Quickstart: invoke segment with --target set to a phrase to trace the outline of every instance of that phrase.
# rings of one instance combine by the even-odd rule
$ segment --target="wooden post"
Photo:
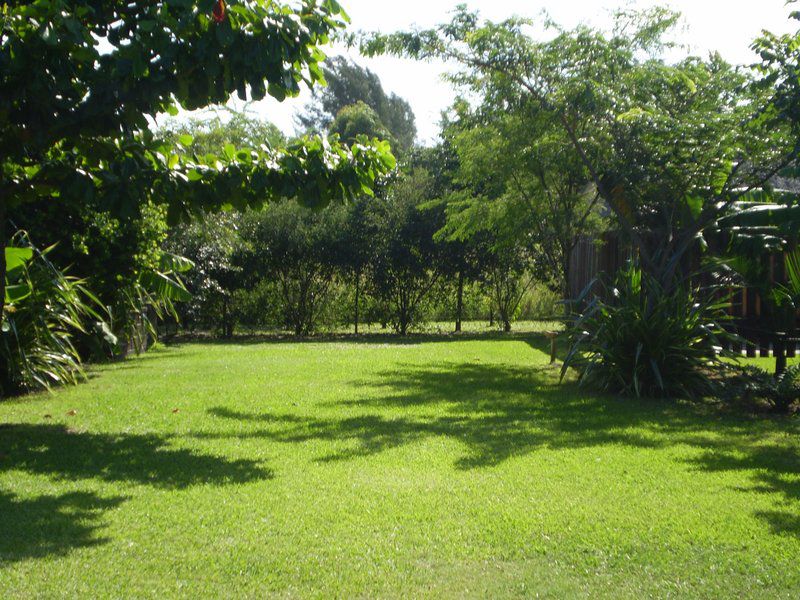
[[[761,358],[769,358],[769,341],[765,336],[761,336],[759,344],[759,353]]]
[[[548,331],[543,334],[550,340],[550,363],[551,365],[556,362],[557,354],[557,340],[558,332]]]
[[[778,377],[785,372],[787,364],[786,356],[784,350],[785,341],[784,341],[786,334],[782,332],[776,332],[773,343],[773,353],[775,357],[775,376]]]

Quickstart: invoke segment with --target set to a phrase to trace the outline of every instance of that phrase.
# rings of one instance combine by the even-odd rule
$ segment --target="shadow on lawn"
[[[219,406],[208,411],[215,417],[252,423],[250,431],[232,433],[206,434],[202,437],[253,437],[288,443],[322,440],[346,446],[319,459],[322,463],[372,455],[430,437],[448,437],[464,443],[467,453],[455,462],[458,469],[473,469],[497,465],[514,456],[524,456],[541,447],[567,449],[619,445],[653,449],[683,443],[699,449],[701,453],[690,463],[700,470],[747,470],[753,474],[754,490],[782,494],[788,503],[800,502],[800,461],[797,445],[788,435],[785,443],[764,443],[765,435],[798,430],[797,424],[786,420],[753,419],[746,416],[722,414],[710,407],[665,401],[650,401],[594,396],[578,390],[573,383],[558,384],[558,369],[553,367],[523,368],[475,362],[447,363],[431,366],[408,365],[379,375],[376,380],[352,382],[354,387],[371,391],[360,398],[335,402],[320,408],[347,407],[349,412],[362,408],[369,413],[341,419],[280,414],[242,412]],[[777,531],[800,536],[800,519],[795,512],[759,513]],[[533,338],[530,343],[537,350],[549,342]]]
[[[15,470],[70,481],[78,479],[124,482],[170,489],[181,489],[198,484],[226,485],[273,478],[272,471],[251,460],[232,460],[169,447],[169,438],[152,435],[119,434],[115,435],[79,432],[57,424],[11,424],[0,426],[0,472]],[[121,504],[126,498],[102,498],[90,492],[77,492],[56,496],[45,495],[30,499],[0,491],[0,563],[63,554],[75,549],[105,543],[108,539],[95,537],[103,512]]]
[[[525,368],[473,363],[448,363],[429,367],[410,366],[380,374],[380,382],[358,381],[352,383],[358,388],[370,387],[379,394],[362,398],[335,402],[332,406],[375,409],[375,413],[340,419],[236,412],[219,406],[208,411],[216,417],[263,423],[269,427],[243,434],[285,442],[302,442],[310,440],[355,441],[355,448],[330,454],[320,460],[333,461],[374,454],[432,436],[442,436],[456,439],[468,446],[468,454],[457,461],[457,468],[470,469],[496,465],[513,456],[527,454],[541,447],[579,447],[615,444],[654,447],[663,442],[626,429],[650,420],[657,421],[675,408],[664,403],[638,407],[616,400],[578,394],[572,384],[558,385],[555,368]],[[422,409],[432,405],[445,406],[432,415]],[[387,408],[409,408],[402,413],[384,414]],[[678,410],[669,418],[681,418]],[[682,420],[689,426],[688,417]]]
[[[62,556],[75,549],[100,545],[108,542],[108,538],[96,537],[97,530],[102,526],[96,523],[104,511],[120,505],[126,497],[102,498],[91,492],[72,492],[57,496],[42,495],[32,499],[19,499],[11,493],[0,492],[0,520],[2,524],[0,539],[0,568],[4,564],[32,558],[41,558],[49,556]]]
[[[210,455],[198,454],[189,450],[170,448],[168,437],[134,434],[101,434],[77,431],[62,425],[53,424],[39,425],[26,423],[6,425],[0,429],[0,470],[21,470],[31,473],[71,480],[78,478],[144,484],[162,488],[179,489],[198,484],[230,484],[273,478],[272,471],[251,460],[230,460]]]
[[[738,471],[747,471],[754,485],[742,490],[780,494],[788,510],[759,511],[754,514],[767,522],[775,534],[789,534],[800,537],[800,512],[797,507],[800,502],[800,455],[796,444],[779,445],[775,444],[766,445],[751,431],[751,435],[720,439],[701,438],[693,441],[706,450],[701,455],[691,461],[699,470],[711,472]]]

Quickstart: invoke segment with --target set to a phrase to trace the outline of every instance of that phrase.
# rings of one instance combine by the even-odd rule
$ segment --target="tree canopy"
[[[787,40],[765,37],[756,44],[764,63],[754,72],[732,67],[715,54],[706,59],[690,57],[671,65],[658,57],[678,16],[664,9],[620,13],[614,31],[607,32],[584,26],[571,30],[556,28],[548,39],[534,39],[527,34],[528,20],[515,18],[498,23],[484,21],[461,5],[450,22],[432,29],[366,36],[361,49],[370,54],[387,52],[421,59],[442,58],[455,62],[461,69],[451,77],[458,84],[491,99],[499,109],[531,104],[562,132],[597,191],[639,253],[643,266],[668,289],[680,271],[682,259],[699,234],[747,192],[760,187],[797,157],[796,82],[791,76],[792,62],[780,49]]]
[[[307,111],[298,117],[298,123],[307,130],[322,131],[330,129],[343,109],[362,103],[372,110],[383,127],[390,133],[400,152],[407,152],[412,146],[416,136],[415,118],[412,109],[406,100],[393,93],[387,94],[376,74],[344,57],[339,56],[326,61],[323,71],[327,83],[325,87],[315,91],[315,99]]]
[[[335,0],[304,0],[293,7],[275,2],[232,3],[223,11],[216,0],[165,0],[143,3],[90,1],[75,5],[58,0],[4,4],[0,18],[0,223],[26,201],[48,197],[64,202],[83,203],[96,196],[104,209],[117,214],[134,213],[147,201],[165,205],[170,224],[206,210],[263,203],[276,198],[295,198],[312,207],[370,192],[375,179],[395,166],[387,143],[362,139],[349,148],[317,138],[300,139],[279,150],[268,148],[240,150],[228,145],[220,155],[190,156],[185,150],[193,141],[184,135],[176,146],[158,138],[148,129],[149,119],[160,113],[174,113],[178,106],[191,110],[226,101],[235,93],[242,99],[261,99],[268,93],[279,100],[298,95],[301,83],[313,85],[323,81],[320,46],[328,42],[331,34],[345,26],[348,18]]]

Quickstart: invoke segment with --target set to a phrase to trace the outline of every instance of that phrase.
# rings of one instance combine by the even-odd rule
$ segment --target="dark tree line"
[[[394,175],[379,185],[374,198],[363,197],[313,213],[283,202],[240,213],[231,213],[227,219],[190,224],[171,237],[169,249],[197,261],[197,270],[186,279],[195,299],[184,308],[186,325],[213,329],[230,336],[236,323],[261,328],[283,328],[304,336],[321,326],[351,323],[356,334],[364,321],[376,322],[403,335],[420,322],[438,317],[455,322],[455,331],[461,331],[464,318],[486,318],[508,332],[535,280],[553,284],[538,263],[548,235],[533,236],[532,217],[520,218],[523,210],[503,202],[508,174],[481,176],[499,169],[492,163],[478,169],[470,134],[481,131],[470,114],[458,114],[445,126],[442,142],[431,148],[413,147],[414,117],[407,102],[384,91],[376,75],[340,57],[324,68],[327,84],[298,121],[303,127],[351,141],[361,135],[388,140],[401,160]],[[235,138],[272,134],[269,126],[250,124],[239,116],[193,136],[204,152],[211,152]]]
[[[199,266],[187,276],[187,285],[195,298],[183,307],[186,327],[215,330],[224,335],[232,335],[235,326],[287,329],[297,335],[308,335],[323,326],[351,325],[356,333],[364,322],[379,323],[403,335],[426,320],[440,316],[453,321],[458,332],[465,317],[495,319],[508,331],[532,278],[530,253],[517,245],[501,245],[487,234],[453,242],[438,234],[446,223],[445,205],[435,196],[437,182],[430,169],[441,149],[416,151],[404,170],[378,192],[377,197],[313,212],[291,203],[281,203],[180,229],[171,237],[169,249],[193,260]]]

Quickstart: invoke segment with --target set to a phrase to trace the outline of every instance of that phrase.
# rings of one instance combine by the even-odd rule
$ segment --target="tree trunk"
[[[0,196],[0,326],[4,321],[6,276],[7,266],[5,256],[5,248],[7,243],[6,234],[6,202],[4,197]],[[9,383],[9,367],[4,356],[0,356],[0,399],[4,396],[7,391],[6,387]],[[3,175],[0,172],[0,181]]]
[[[0,249],[2,250],[0,253],[0,326],[4,320],[5,299],[6,273],[7,268],[5,256],[5,250],[7,242],[6,235],[6,205],[5,198],[0,197]]]
[[[463,271],[460,270],[458,275],[457,296],[456,313],[455,332],[461,332],[462,330],[463,295],[464,280]]]
[[[226,296],[223,301],[223,337],[227,339],[232,337],[233,332],[233,328],[230,317],[229,298]]]
[[[510,321],[506,318],[504,318],[503,323],[503,331],[507,333],[511,331],[511,325]]]
[[[787,365],[787,359],[785,349],[785,343],[783,337],[779,335],[774,338],[773,348],[775,359],[775,377],[778,378],[785,372]]]
[[[405,336],[407,333],[409,322],[409,311],[407,298],[401,295],[399,306],[398,317],[399,317],[398,321],[400,335]]]
[[[361,273],[360,271],[356,273],[355,290],[354,322],[354,331],[355,335],[358,335],[359,319],[359,308],[360,286]]]
[[[570,267],[571,249],[564,252],[562,267],[562,275],[563,279],[562,284],[562,296],[564,315],[569,317],[573,309],[572,301],[576,299],[571,297],[570,280],[570,276],[571,272]]]

